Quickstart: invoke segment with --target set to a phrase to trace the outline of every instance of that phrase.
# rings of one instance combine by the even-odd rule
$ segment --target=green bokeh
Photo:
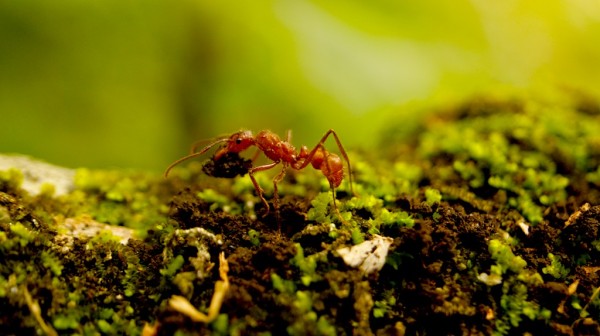
[[[257,130],[268,128],[284,136],[286,129],[293,129],[293,144],[313,146],[328,128],[336,129],[347,148],[377,146],[379,131],[393,119],[476,93],[524,89],[544,92],[550,88],[581,89],[600,98],[600,43],[600,4],[596,0],[507,2],[467,1],[347,1],[343,2],[291,1],[79,1],[12,1],[0,1],[0,152],[19,152],[71,167],[130,167],[160,171],[176,157],[186,153],[192,141],[246,128]]]

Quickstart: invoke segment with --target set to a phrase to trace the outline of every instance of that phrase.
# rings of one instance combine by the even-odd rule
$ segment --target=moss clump
[[[94,171],[82,168],[77,170],[75,176],[75,182],[76,190],[66,198],[72,211],[73,216],[84,214],[91,215],[93,219],[103,223],[129,227],[138,230],[138,234],[144,235],[145,231],[163,220],[168,211],[168,207],[164,198],[164,186],[159,176],[138,172],[102,171]]]
[[[427,128],[419,143],[419,155],[439,166],[445,166],[452,169],[438,169],[436,175],[431,178],[437,181],[459,181],[480,197],[485,198],[501,192],[507,197],[507,205],[518,210],[532,225],[543,221],[543,208],[566,199],[568,187],[596,171],[599,150],[597,134],[600,130],[597,116],[581,114],[571,107],[560,107],[532,102],[525,103],[518,101],[506,103],[487,100],[482,100],[460,108],[458,113],[442,118],[438,117],[427,124]]]
[[[4,190],[7,192],[12,192],[14,193],[18,191],[23,182],[23,176],[22,172],[16,169],[12,168],[11,169],[0,171],[0,190]]]
[[[548,257],[550,260],[550,265],[547,266],[541,269],[544,274],[551,274],[554,278],[559,279],[563,279],[567,277],[570,271],[570,270],[563,265],[560,261],[560,257],[556,256],[549,252]]]

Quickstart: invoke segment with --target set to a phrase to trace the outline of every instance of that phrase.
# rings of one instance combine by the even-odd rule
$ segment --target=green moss
[[[51,270],[54,275],[56,276],[60,276],[62,272],[63,268],[63,266],[60,261],[56,256],[51,253],[47,251],[42,251],[41,254],[41,261],[43,266]]]
[[[560,258],[549,252],[548,257],[550,260],[550,265],[543,268],[542,273],[552,275],[556,279],[563,279],[567,277],[570,272],[571,271],[560,262]]]
[[[586,180],[595,185],[596,186],[600,186],[600,166],[598,166],[598,168],[594,171],[592,171],[586,174]]]
[[[323,315],[319,317],[313,308],[313,292],[300,290],[296,291],[293,282],[288,280],[283,279],[273,272],[271,278],[273,286],[280,294],[277,298],[277,303],[289,312],[290,324],[286,328],[286,333],[290,335],[306,335],[307,332],[314,333],[318,335],[337,335],[336,330]]]
[[[185,261],[182,255],[178,255],[172,259],[169,263],[166,268],[160,271],[162,275],[170,277],[174,276],[178,270],[182,267]]]
[[[240,213],[241,210],[239,206],[236,205],[236,203],[231,202],[228,197],[219,193],[212,189],[208,188],[197,193],[197,197],[206,202],[210,204],[210,210],[214,211],[218,209],[233,213]]]
[[[558,172],[559,165],[573,166],[579,174],[584,174],[593,180],[598,162],[591,156],[597,154],[596,135],[600,129],[596,116],[579,115],[573,110],[556,108],[541,104],[529,103],[525,105],[482,101],[480,106],[467,106],[466,109],[473,109],[473,116],[453,121],[451,128],[445,123],[437,123],[427,129],[420,138],[419,153],[424,159],[433,160],[446,157],[454,171],[454,176],[435,172],[435,179],[440,178],[446,180],[459,178],[477,193],[488,187],[506,191],[517,196],[509,196],[509,205],[520,211],[529,222],[536,224],[543,220],[542,212],[545,206],[564,200],[566,196],[565,188],[570,184],[570,180]],[[474,110],[482,106],[486,109],[486,113]],[[572,131],[565,131],[566,126],[574,127]]]
[[[23,173],[19,170],[13,168],[6,170],[0,170],[0,190],[14,191],[18,190],[21,186],[23,182],[24,178]]]
[[[19,238],[18,243],[23,247],[27,245],[28,243],[32,242],[36,235],[24,225],[18,222],[11,225],[10,224],[10,229],[11,233],[12,233]]]
[[[138,235],[143,236],[148,229],[163,221],[168,209],[160,189],[161,177],[143,172],[100,170],[77,169],[74,180],[77,190],[65,199],[72,206],[75,215],[87,214],[96,220],[103,223],[126,226],[138,230]]]
[[[491,266],[491,273],[503,278],[502,294],[499,300],[501,311],[495,324],[495,334],[500,335],[508,335],[513,327],[518,327],[524,316],[531,320],[539,319],[547,319],[550,317],[550,310],[540,307],[538,303],[529,300],[528,296],[528,292],[530,288],[541,285],[543,281],[540,275],[536,272],[526,269],[527,263],[523,258],[514,254],[509,244],[498,239],[494,239],[489,241],[489,251],[496,264]]]
[[[502,309],[502,315],[496,320],[496,329],[494,334],[499,335],[505,335],[510,334],[511,329],[520,325],[524,316],[530,320],[541,319],[547,320],[551,315],[551,312],[547,309],[539,307],[536,303],[528,300],[528,290],[526,284],[518,281],[506,281],[502,288],[502,296],[500,301],[500,305]]]
[[[358,183],[355,189],[359,195],[371,195],[379,199],[389,202],[402,195],[414,195],[418,190],[418,184],[421,180],[423,176],[423,171],[421,166],[407,162],[399,161],[392,162],[391,167],[388,162],[382,162],[372,159],[365,161],[354,161],[353,164]]]
[[[259,246],[260,244],[260,233],[257,231],[253,229],[250,229],[248,232],[248,236],[250,243],[254,246]]]
[[[379,300],[374,302],[373,315],[374,318],[382,318],[388,314],[393,314],[393,308],[396,304],[396,299],[392,292],[388,291],[388,292],[384,293],[384,300]]]
[[[307,214],[307,219],[318,223],[325,224],[332,222],[330,216],[329,206],[332,200],[331,198],[331,194],[327,192],[320,192],[311,202],[312,207],[309,210]]]
[[[126,270],[121,282],[124,287],[124,295],[127,297],[131,297],[138,291],[137,284],[139,280],[139,274],[141,269],[140,260],[138,256],[132,251],[129,251],[125,250],[122,257],[126,260]]]
[[[292,260],[292,264],[296,266],[301,272],[301,283],[305,286],[309,286],[312,282],[320,280],[320,276],[316,275],[317,261],[317,255],[311,255],[307,257],[304,256],[304,251],[302,247],[299,243],[295,243],[296,250],[296,254]]]
[[[115,329],[110,323],[103,319],[99,319],[98,321],[97,319],[97,324],[99,331],[100,331],[104,334],[108,334],[111,335],[116,334],[116,330]]]
[[[337,335],[336,329],[335,326],[330,323],[326,317],[322,316],[320,316],[317,321],[316,329],[318,335],[328,336],[332,336]]]
[[[364,236],[359,227],[353,227],[350,232],[351,232],[351,234],[352,244],[356,245],[362,243],[364,240]]]
[[[79,326],[79,317],[75,315],[67,315],[69,316],[61,315],[56,315],[54,318],[53,322],[53,326],[58,330],[62,330],[75,329]]]
[[[219,314],[216,319],[212,322],[211,327],[212,325],[213,333],[216,335],[222,335],[224,336],[229,335],[229,322],[227,314]]]
[[[285,294],[291,294],[295,292],[295,288],[294,282],[289,280],[285,280],[275,273],[271,273],[271,279],[273,288],[274,288],[279,292]]]
[[[377,233],[380,231],[382,226],[394,226],[411,227],[414,225],[414,221],[408,213],[404,211],[391,211],[384,207],[384,200],[371,196],[365,197],[354,197],[342,205],[341,208],[346,211],[367,211],[370,215],[369,226],[371,229],[370,233]]]
[[[405,227],[410,228],[414,226],[414,221],[411,215],[404,211],[399,211],[391,212],[385,208],[380,211],[376,225],[395,226]]]
[[[426,203],[431,206],[432,205],[440,203],[442,199],[442,195],[441,195],[440,191],[437,190],[432,188],[426,188],[425,191]]]
[[[514,255],[509,245],[497,239],[492,239],[489,243],[488,248],[493,260],[497,263],[491,267],[492,274],[495,274],[501,276],[510,270],[511,271],[518,274],[527,266],[527,263],[522,257]]]

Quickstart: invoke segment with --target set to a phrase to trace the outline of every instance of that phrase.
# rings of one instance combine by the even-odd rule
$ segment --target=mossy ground
[[[345,182],[337,193],[341,219],[332,209],[327,181],[315,171],[290,172],[280,184],[281,208],[281,232],[273,210],[267,214],[247,176],[225,179],[206,176],[200,163],[192,162],[174,170],[168,179],[147,173],[77,170],[75,191],[55,197],[49,185],[39,196],[29,196],[19,186],[22,175],[15,170],[0,172],[0,327],[5,335],[52,333],[82,335],[141,334],[145,324],[147,334],[168,335],[238,334],[291,335],[442,335],[600,335],[599,261],[600,257],[600,106],[582,97],[547,101],[481,98],[441,112],[429,113],[408,129],[403,122],[390,127],[383,138],[380,153],[350,151],[357,196],[351,194]],[[171,295],[182,295],[201,311],[207,311],[218,276],[217,254],[223,250],[228,261],[230,287],[217,318],[209,324],[195,323],[166,304]],[[394,239],[382,270],[369,275],[346,265],[336,250],[372,239],[376,234]],[[91,236],[68,231],[63,223],[93,223],[101,229]],[[272,199],[271,175],[256,174],[268,198]],[[131,229],[134,238],[128,239],[97,222]]]

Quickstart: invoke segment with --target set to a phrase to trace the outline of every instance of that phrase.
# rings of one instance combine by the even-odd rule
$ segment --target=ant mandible
[[[217,138],[199,151],[196,152],[198,145],[192,146],[192,153],[177,160],[168,166],[164,174],[166,178],[172,168],[184,161],[202,155],[216,145],[224,143],[226,144],[214,154],[213,160],[217,161],[229,153],[239,153],[253,146],[274,162],[250,168],[248,173],[259,197],[264,205],[268,214],[270,208],[263,194],[264,190],[260,187],[253,174],[273,168],[282,163],[282,170],[273,178],[274,194],[273,202],[278,223],[280,226],[279,211],[279,198],[277,185],[283,178],[288,168],[300,170],[311,164],[313,168],[321,171],[328,181],[332,192],[334,209],[342,221],[345,222],[337,208],[336,202],[335,188],[339,187],[344,177],[342,161],[338,155],[327,151],[324,147],[324,143],[330,135],[333,135],[340,152],[347,163],[350,190],[353,194],[352,183],[352,171],[348,156],[341,143],[338,136],[334,130],[330,129],[323,136],[317,145],[310,152],[306,146],[302,146],[298,153],[290,142],[291,138],[291,131],[288,131],[286,141],[281,140],[278,135],[268,130],[262,130],[255,137],[250,130],[243,130],[226,137]]]

